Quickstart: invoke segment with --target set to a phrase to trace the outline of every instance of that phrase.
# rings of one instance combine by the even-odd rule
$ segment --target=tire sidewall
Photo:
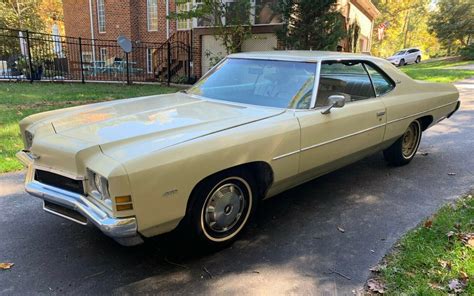
[[[251,174],[241,170],[232,170],[218,174],[207,179],[200,183],[192,193],[187,216],[188,220],[188,226],[193,237],[200,242],[206,245],[217,246],[223,246],[234,241],[250,221],[256,209],[258,202],[258,197],[256,188],[255,179]],[[240,221],[233,227],[233,231],[227,236],[218,238],[213,236],[209,231],[205,225],[204,218],[205,205],[215,190],[225,184],[237,181],[244,185],[243,192],[248,198],[245,209],[246,213],[243,213],[244,219]]]

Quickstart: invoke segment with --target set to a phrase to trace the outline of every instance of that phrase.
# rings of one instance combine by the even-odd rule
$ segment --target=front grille
[[[35,180],[41,183],[56,187],[64,190],[69,191],[83,195],[84,195],[83,181],[79,180],[76,180],[63,176],[51,172],[40,170],[35,170]]]

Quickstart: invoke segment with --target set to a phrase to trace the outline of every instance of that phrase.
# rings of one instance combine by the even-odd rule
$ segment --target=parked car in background
[[[401,66],[409,64],[417,63],[421,62],[421,57],[422,53],[420,49],[414,48],[409,48],[407,49],[403,49],[394,54],[394,55],[387,58],[388,61],[397,66]]]
[[[234,54],[227,57],[185,92],[106,102],[51,111],[30,116],[19,122],[25,146],[18,156],[28,167],[25,186],[27,192],[44,200],[43,210],[84,225],[93,224],[123,245],[133,245],[143,242],[142,237],[151,237],[179,228],[186,238],[193,238],[207,246],[223,246],[233,241],[246,225],[261,200],[337,169],[379,151],[383,151],[386,161],[392,165],[407,165],[415,156],[423,131],[454,113],[459,106],[458,92],[454,85],[414,81],[383,59],[365,55],[310,51],[274,51]]]

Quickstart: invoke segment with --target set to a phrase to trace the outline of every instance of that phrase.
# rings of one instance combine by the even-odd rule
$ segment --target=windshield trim
[[[299,61],[295,60],[272,58],[257,58],[241,57],[237,57],[227,56],[220,61],[209,70],[197,81],[190,88],[194,87],[195,84],[198,84],[201,80],[205,79],[213,73],[223,63],[227,60],[234,59],[254,60],[277,61],[284,61],[298,63],[309,63],[316,64],[316,70],[314,74],[314,82],[310,104],[307,108],[290,108],[289,106],[285,107],[277,107],[269,106],[254,104],[241,103],[220,99],[216,99],[190,93],[186,91],[186,94],[198,98],[208,100],[216,102],[225,102],[230,104],[234,104],[248,106],[254,106],[258,107],[278,109],[283,110],[309,110],[314,109],[315,103],[316,105],[317,90],[319,83],[319,77],[320,67],[321,63],[320,60],[303,60]]]

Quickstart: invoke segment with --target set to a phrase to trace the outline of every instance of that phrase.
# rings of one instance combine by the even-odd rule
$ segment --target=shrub
[[[461,49],[460,50],[460,55],[464,58],[470,60],[474,60],[474,43],[471,44]]]

